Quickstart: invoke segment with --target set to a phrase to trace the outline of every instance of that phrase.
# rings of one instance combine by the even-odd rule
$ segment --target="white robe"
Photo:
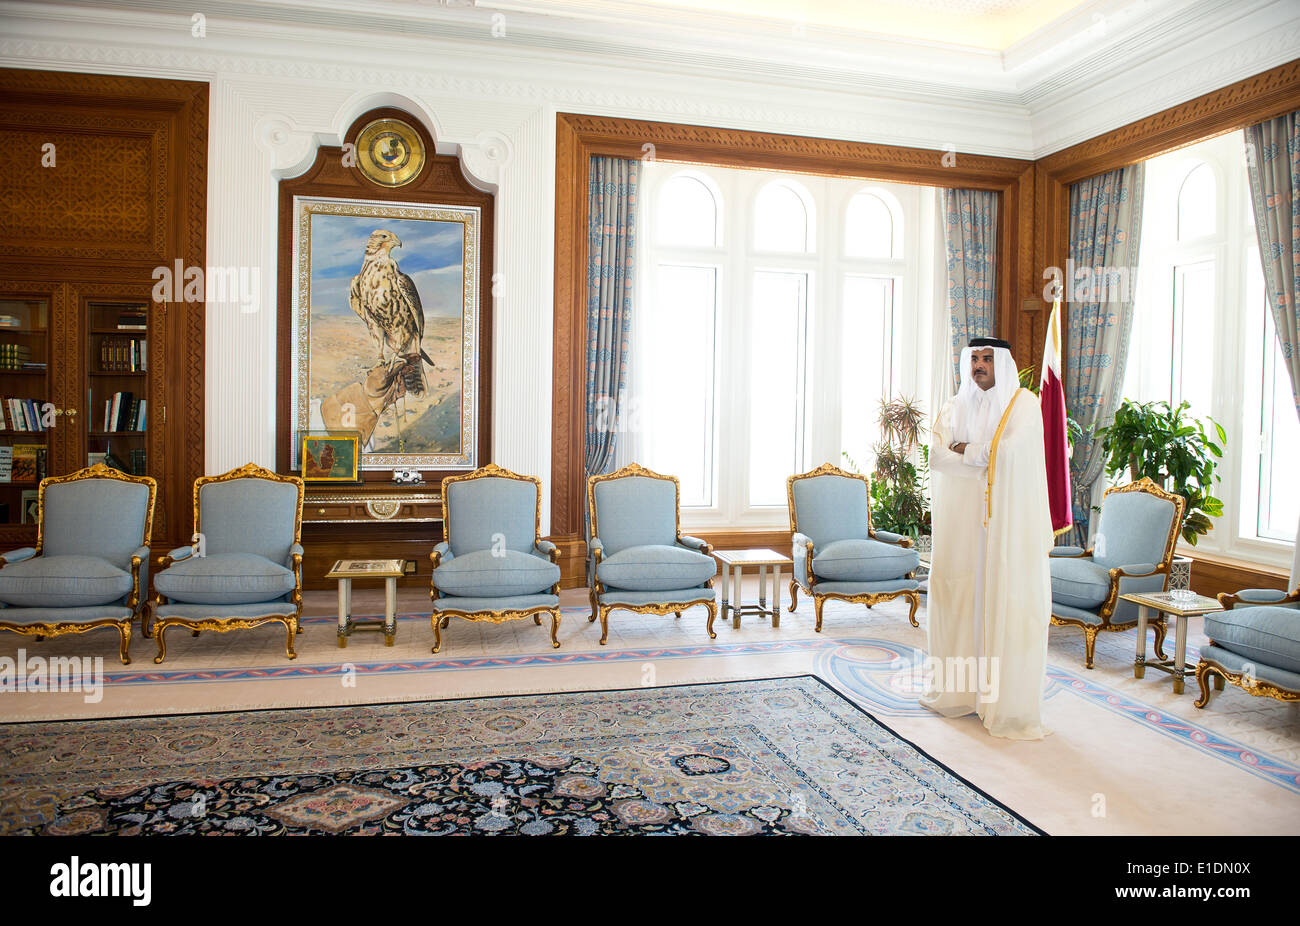
[[[934,423],[931,454],[933,554],[929,584],[927,630],[930,660],[923,705],[949,717],[977,712],[991,734],[1016,739],[1037,739],[1051,732],[1040,719],[1050,610],[1048,553],[1054,542],[1048,504],[1040,403],[1028,390],[993,389],[981,396],[965,392],[947,403]],[[968,442],[964,456],[947,448],[953,442]],[[1000,394],[1010,393],[1004,413]]]

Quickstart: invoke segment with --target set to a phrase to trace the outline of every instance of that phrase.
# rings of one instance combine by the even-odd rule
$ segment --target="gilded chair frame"
[[[69,634],[79,634],[101,627],[115,627],[120,633],[120,659],[125,666],[130,664],[129,648],[134,620],[139,616],[143,633],[144,622],[142,605],[148,591],[141,588],[140,568],[144,561],[134,554],[131,559],[132,590],[126,606],[131,607],[132,615],[124,619],[106,618],[83,622],[45,622],[18,624],[0,620],[0,629],[37,637],[37,641]],[[38,523],[35,556],[42,556],[44,541],[44,521],[46,490],[49,485],[70,483],[90,479],[109,479],[146,486],[148,490],[148,505],[140,547],[149,547],[157,492],[156,481],[151,477],[125,474],[102,463],[97,464],[64,476],[48,477],[41,481],[38,490]],[[0,555],[0,569],[7,565],[4,557]]]
[[[448,627],[452,616],[474,622],[500,623],[531,617],[536,625],[541,626],[541,615],[546,614],[551,617],[550,637],[553,648],[559,648],[558,631],[561,620],[560,607],[539,606],[531,608],[478,611],[468,611],[457,609],[439,609],[430,614],[435,641],[431,653],[439,654],[442,644],[442,630]],[[516,473],[491,462],[470,473],[443,478],[442,489],[443,538],[449,542],[451,533],[449,485],[484,478],[502,478],[531,483],[536,491],[535,510],[534,547],[539,548],[542,541],[540,533],[540,502],[542,486],[540,478]],[[442,553],[436,549],[429,554],[431,565],[430,602],[438,601],[442,596],[432,575],[441,563]],[[549,561],[554,564],[558,562],[558,551],[553,545],[548,552]],[[550,589],[549,594],[558,596],[560,584],[557,580]]]
[[[708,613],[706,629],[710,639],[716,639],[716,633],[713,629],[717,611],[716,595],[713,591],[713,578],[708,579],[704,587],[708,589],[708,594],[689,601],[663,604],[601,604],[599,598],[609,590],[597,578],[598,566],[603,557],[601,549],[592,550],[593,568],[588,582],[591,608],[589,624],[600,618],[602,633],[600,645],[607,645],[609,614],[614,610],[625,610],[630,612],[657,615],[673,614],[680,619],[682,610],[698,605],[704,606]],[[677,477],[656,472],[633,462],[611,473],[588,476],[587,482],[587,502],[591,536],[599,537],[594,487],[600,482],[632,477],[639,477],[669,481],[675,486],[675,542],[680,544],[682,536],[680,521],[680,482]],[[712,555],[713,547],[705,541],[699,549],[705,555]]]
[[[1065,627],[1076,626],[1083,631],[1085,639],[1085,668],[1093,669],[1096,639],[1100,632],[1119,632],[1137,627],[1137,620],[1121,623],[1112,623],[1111,619],[1117,606],[1120,580],[1124,578],[1142,578],[1164,574],[1163,590],[1167,590],[1175,547],[1181,528],[1186,502],[1182,496],[1166,491],[1147,476],[1126,485],[1109,487],[1104,493],[1102,505],[1112,493],[1121,494],[1136,492],[1151,495],[1174,504],[1175,510],[1161,560],[1150,573],[1128,573],[1121,566],[1108,569],[1110,586],[1107,596],[1098,609],[1099,624],[1089,624],[1077,618],[1059,616],[1053,611],[1050,620],[1051,625]],[[1147,621],[1155,633],[1154,648],[1157,659],[1164,659],[1163,643],[1167,632],[1166,615],[1160,614]],[[1094,549],[1090,547],[1081,553],[1059,558],[1085,558],[1093,556]]]
[[[157,609],[168,602],[164,595],[155,592],[150,608],[150,628],[144,631],[146,637],[153,635],[156,639],[158,651],[154,659],[156,665],[166,658],[165,632],[169,627],[180,626],[190,629],[195,638],[204,630],[220,632],[243,629],[253,629],[268,623],[281,623],[286,629],[286,657],[295,660],[294,636],[301,631],[303,553],[294,552],[292,558],[295,586],[291,593],[292,611],[252,618],[216,617],[198,619],[157,616]],[[280,475],[251,462],[223,474],[196,478],[193,488],[193,511],[195,533],[201,535],[201,492],[206,485],[250,478],[295,485],[298,491],[293,544],[300,546],[305,487],[304,481],[299,477]],[[159,571],[165,570],[175,561],[169,553],[157,557]]]
[[[823,623],[823,608],[826,601],[832,599],[865,605],[868,609],[876,604],[900,598],[906,599],[910,604],[908,619],[913,627],[920,627],[915,615],[919,607],[920,594],[918,590],[909,589],[892,592],[854,594],[817,592],[816,587],[819,581],[813,569],[813,542],[805,544],[805,571],[808,578],[807,587],[799,582],[793,569],[789,586],[790,602],[786,611],[793,613],[797,606],[797,592],[801,588],[813,599],[816,619],[815,632],[821,632]],[[867,535],[869,539],[900,546],[905,549],[911,549],[914,543],[906,536],[894,542],[880,538],[871,523],[870,500],[870,481],[866,475],[846,471],[830,463],[825,463],[808,472],[787,477],[787,498],[791,535],[799,533],[793,490],[796,481],[828,475],[862,480],[867,500]],[[908,579],[914,578],[914,571],[903,576]]]
[[[1206,708],[1210,699],[1210,683],[1213,679],[1213,690],[1224,691],[1225,681],[1253,696],[1271,697],[1281,701],[1300,701],[1300,692],[1261,680],[1246,672],[1234,673],[1217,661],[1202,655],[1196,668],[1196,679],[1199,689],[1199,698],[1193,703],[1196,708]],[[1277,606],[1300,601],[1300,589],[1295,589],[1277,601],[1263,602],[1242,601],[1235,593],[1220,593],[1215,597],[1225,610],[1232,610],[1239,603],[1249,606]],[[1297,621],[1300,621],[1300,611],[1297,611]]]

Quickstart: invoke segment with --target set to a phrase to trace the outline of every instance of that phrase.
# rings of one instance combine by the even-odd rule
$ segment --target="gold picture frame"
[[[298,449],[298,458],[301,464],[301,475],[304,482],[314,484],[357,483],[359,476],[359,464],[361,448],[358,435],[323,432],[304,431],[299,434]]]

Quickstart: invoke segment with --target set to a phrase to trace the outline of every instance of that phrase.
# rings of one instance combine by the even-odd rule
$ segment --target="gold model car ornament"
[[[368,123],[357,136],[357,164],[367,178],[385,187],[400,187],[416,179],[425,165],[426,149],[420,134],[410,125],[397,119],[385,118]]]

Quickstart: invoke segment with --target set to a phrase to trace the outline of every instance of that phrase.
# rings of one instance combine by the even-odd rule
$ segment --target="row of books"
[[[125,473],[133,475],[147,475],[146,458],[146,451],[142,449],[132,449],[129,453],[130,467],[111,452],[92,452],[88,454],[88,465],[93,465],[101,463]]]
[[[0,445],[0,483],[37,483],[46,476],[47,448],[43,445],[31,444]]]
[[[119,315],[116,326],[120,330],[147,330],[147,319],[145,310],[124,310]]]
[[[103,430],[107,432],[116,431],[145,431],[147,422],[147,399],[136,398],[131,391],[114,393],[111,399],[106,399],[103,422]]]
[[[100,370],[106,372],[132,372],[145,371],[147,367],[146,340],[128,337],[105,337],[101,339],[100,362]]]
[[[0,343],[0,369],[11,370],[20,370],[31,358],[31,350],[28,345],[16,343]]]
[[[0,410],[3,414],[3,430],[36,432],[46,430],[45,424],[50,418],[45,407],[48,403],[38,399],[6,397],[0,400]]]

